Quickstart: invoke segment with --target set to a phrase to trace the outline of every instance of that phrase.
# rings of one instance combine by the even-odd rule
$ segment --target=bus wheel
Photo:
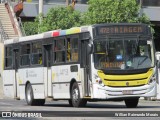
[[[129,98],[131,99],[126,99],[124,100],[127,108],[136,108],[138,104],[139,100],[139,98]]]
[[[88,100],[82,99],[80,97],[80,93],[78,85],[75,81],[72,86],[71,93],[71,99],[73,107],[84,107],[86,105],[87,101]]]
[[[26,100],[28,105],[35,105],[34,96],[33,97],[33,92],[31,84],[27,84],[27,85],[25,93]]]

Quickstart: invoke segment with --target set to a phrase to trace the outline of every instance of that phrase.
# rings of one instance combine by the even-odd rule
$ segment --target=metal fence
[[[7,34],[6,34],[2,25],[1,20],[0,21],[0,33],[1,37],[0,38],[0,42],[2,42],[7,39],[9,38]]]

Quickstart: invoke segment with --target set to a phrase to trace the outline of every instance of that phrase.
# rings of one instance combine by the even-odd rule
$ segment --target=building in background
[[[142,8],[141,12],[145,13],[150,19],[151,23],[154,25],[155,33],[154,37],[155,45],[157,51],[160,51],[160,0],[140,0],[140,1]]]
[[[29,21],[27,20],[33,20],[39,13],[39,0],[24,0],[23,5],[23,11],[21,12],[20,16],[24,22],[24,20],[25,20]],[[46,15],[46,14],[49,10],[49,9],[53,7],[57,7],[60,6],[65,7],[70,4],[71,4],[72,0],[43,0],[43,14]],[[77,10],[81,12],[83,12],[87,11],[88,6],[87,5],[88,0],[76,0],[75,10]],[[12,0],[13,4],[16,5],[18,5],[16,4],[20,1],[18,0]]]
[[[159,51],[160,51],[160,31],[160,0],[136,0],[140,3],[142,10],[139,12],[144,13],[149,17],[151,22],[154,26],[155,30],[155,40],[156,50]],[[21,19],[24,21],[34,20],[34,18],[38,15],[39,11],[39,4],[38,6],[39,0],[24,0],[23,6],[23,10],[20,15]],[[68,5],[69,4],[71,4],[72,0],[43,0],[43,5],[44,3],[43,10],[43,14],[46,15],[46,14],[50,8],[60,6],[64,7]],[[81,12],[83,12],[87,11],[88,7],[87,2],[89,1],[87,0],[76,0],[75,10],[77,10]],[[16,5],[19,0],[12,0],[13,4]]]

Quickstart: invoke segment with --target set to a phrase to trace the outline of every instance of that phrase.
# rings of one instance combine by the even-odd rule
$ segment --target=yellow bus
[[[4,60],[3,83],[4,93],[6,96],[18,99],[26,99],[27,105],[44,105],[46,97],[52,98],[55,100],[68,100],[70,105],[74,107],[81,107],[86,105],[87,101],[116,100],[124,100],[126,107],[137,107],[138,103],[140,97],[151,97],[156,95],[156,77],[155,54],[153,39],[150,27],[146,24],[134,23],[119,23],[115,24],[98,24],[89,26],[77,27],[65,30],[55,30],[35,35],[23,37],[16,39],[8,40],[4,41]]]

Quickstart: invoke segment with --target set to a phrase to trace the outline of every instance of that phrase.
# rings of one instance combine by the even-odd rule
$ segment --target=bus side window
[[[71,41],[71,58],[72,62],[77,62],[78,60],[78,38],[73,38]]]
[[[23,66],[30,65],[30,58],[31,48],[30,44],[25,44],[21,46],[21,49],[20,62],[21,60],[20,65]]]
[[[12,61],[13,63],[12,56],[12,47],[10,46],[9,48],[8,45],[5,49],[5,68],[13,67],[12,66]]]
[[[54,62],[57,63],[61,62],[65,62],[65,39],[61,38],[62,39],[55,40],[54,43]]]
[[[40,64],[41,66],[42,62],[42,54],[39,54],[39,57],[38,64]]]
[[[71,60],[71,47],[70,38],[67,38],[67,61],[70,62]]]
[[[67,62],[77,62],[78,60],[78,37],[75,36],[71,37],[73,36],[67,38],[67,53],[66,51],[67,55]]]
[[[36,42],[32,43],[32,52],[31,61],[32,65],[41,65],[43,63],[42,58],[42,43],[40,42]]]

